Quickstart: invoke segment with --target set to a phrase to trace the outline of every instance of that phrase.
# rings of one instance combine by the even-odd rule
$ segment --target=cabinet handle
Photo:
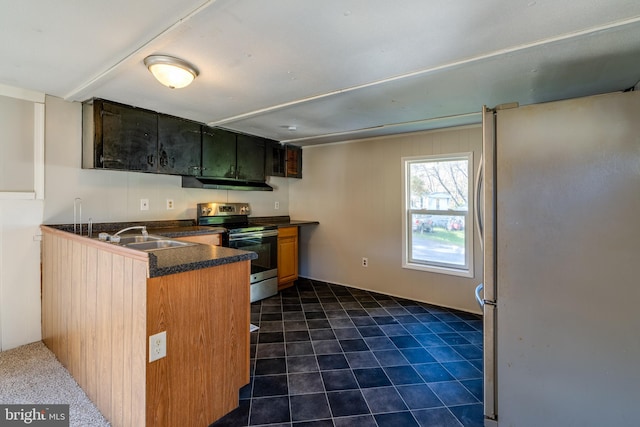
[[[159,155],[159,165],[162,167],[167,167],[169,163],[169,159],[167,153],[162,146],[160,146]]]
[[[154,156],[152,155],[148,155],[147,158],[147,163],[151,166],[155,165],[154,164]]]

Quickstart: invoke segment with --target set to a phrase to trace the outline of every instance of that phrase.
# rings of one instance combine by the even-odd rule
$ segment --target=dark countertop
[[[99,232],[105,232],[112,234],[128,227],[141,226],[145,226],[150,234],[155,233],[169,237],[174,237],[202,234],[209,234],[212,232],[223,232],[226,230],[215,231],[220,227],[208,227],[198,226],[195,220],[164,220],[162,221],[115,222],[107,223],[94,223],[92,227],[93,233],[96,238]],[[43,224],[57,229],[69,232],[73,232],[74,227],[73,224],[57,224],[55,225]],[[82,223],[82,235],[87,235],[87,223]],[[139,231],[134,230],[130,233],[139,233]],[[172,236],[165,233],[176,233]]]
[[[239,250],[224,247],[201,244],[195,244],[192,246],[180,247],[167,249],[163,249],[149,252],[149,277],[157,277],[227,264],[242,261],[256,259],[258,255],[254,252]]]
[[[283,225],[277,224],[280,226],[278,227],[293,226],[297,226],[314,225],[318,225],[320,221],[315,221],[295,220],[290,220],[288,224],[287,225]]]
[[[279,228],[295,226],[318,225],[319,223],[318,221],[306,220],[293,220],[288,216],[272,216],[270,217],[249,217],[249,222],[253,224],[268,225],[275,225],[279,227]]]
[[[223,247],[200,244],[189,246],[149,251],[149,274],[151,278],[222,265],[235,262],[256,259],[257,253]],[[135,226],[146,226],[149,233],[172,238],[199,235],[226,233],[226,229],[222,227],[198,226],[195,220],[170,220],[164,221],[128,222],[110,223],[95,223],[92,228],[94,239],[101,232],[114,233],[124,228]],[[249,217],[250,223],[264,225],[275,225],[280,228],[295,226],[318,225],[319,221],[291,220],[289,216],[273,216],[271,217]],[[66,224],[47,226],[68,232],[73,232],[73,225]],[[83,235],[87,236],[87,223],[82,225]],[[131,233],[138,233],[134,229]],[[104,242],[105,246],[111,244]]]
[[[195,220],[166,220],[164,221],[126,222],[106,223],[97,223],[93,224],[93,232],[95,236],[100,232],[114,233],[124,228],[135,226],[146,226],[149,234],[157,234],[172,238],[194,235],[207,234],[223,233],[227,231],[225,228],[212,226],[198,226]],[[279,227],[284,227],[314,225],[318,225],[319,221],[307,220],[293,220],[288,216],[270,216],[266,217],[249,217],[250,224],[271,225],[275,225]],[[50,226],[68,232],[73,232],[73,224],[50,225]],[[82,226],[82,234],[87,236],[87,225],[85,222]],[[132,233],[136,233],[135,229]]]
[[[256,259],[258,255],[254,252],[201,244],[196,244],[189,246],[147,251],[149,260],[149,277],[156,277],[216,266],[242,261]],[[196,226],[193,220],[180,220],[176,221],[162,221],[119,223],[102,223],[93,225],[93,241],[98,242],[97,236],[99,232],[106,232],[113,233],[127,227],[145,225],[150,234],[155,234],[171,238],[198,235],[224,233],[226,229],[219,227]],[[68,224],[52,225],[44,224],[50,227],[73,234],[73,225]],[[83,224],[83,236],[87,235],[86,224]],[[106,242],[99,242],[100,245],[116,245]],[[133,250],[122,246],[122,249]],[[131,231],[137,234],[138,230]]]

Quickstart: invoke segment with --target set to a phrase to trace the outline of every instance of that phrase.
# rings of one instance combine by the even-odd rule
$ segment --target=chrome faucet
[[[131,226],[133,227],[128,227],[121,230],[112,235],[109,235],[105,233],[101,233],[99,237],[102,240],[107,240],[113,243],[120,243],[120,234],[126,231],[134,230],[136,229],[140,229],[143,236],[149,236],[145,226]]]
[[[146,226],[131,226],[133,227],[128,227],[121,230],[115,233],[112,237],[118,236],[120,234],[126,231],[134,230],[136,229],[140,229],[143,236],[148,236],[148,233],[146,229]]]

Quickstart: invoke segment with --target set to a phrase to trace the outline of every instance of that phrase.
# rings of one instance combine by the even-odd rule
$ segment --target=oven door
[[[230,234],[229,239],[229,247],[231,248],[255,252],[259,256],[251,262],[251,284],[253,284],[267,279],[277,277],[277,243],[278,230],[266,230],[257,232],[237,233]]]

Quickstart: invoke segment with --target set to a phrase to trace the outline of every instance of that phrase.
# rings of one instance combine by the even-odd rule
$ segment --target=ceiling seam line
[[[377,126],[362,128],[339,132],[325,134],[318,136],[312,136],[286,140],[280,141],[282,143],[296,143],[328,137],[344,136],[361,132],[370,132],[383,129],[388,129],[400,126],[415,124],[435,122],[434,123],[446,120],[461,118],[473,118],[481,115],[481,111],[476,112],[472,112],[447,116],[416,120],[398,123],[391,123]],[[477,123],[481,123],[479,119]]]
[[[273,106],[219,120],[211,121],[206,124],[209,126],[216,126],[233,122],[257,116],[262,114],[280,110],[293,106],[371,87],[408,78],[432,73],[484,60],[495,58],[499,56],[514,53],[541,46],[587,35],[640,22],[640,16],[631,18],[564,34],[546,39],[538,40],[533,42],[499,50],[485,54],[441,65],[363,84],[287,102]]]
[[[214,3],[217,0],[206,0],[206,1],[169,26],[164,29],[141,45],[107,68],[92,77],[65,95],[64,95],[63,99],[68,101],[100,80],[104,78],[120,67],[124,63],[147,47],[200,13]]]

